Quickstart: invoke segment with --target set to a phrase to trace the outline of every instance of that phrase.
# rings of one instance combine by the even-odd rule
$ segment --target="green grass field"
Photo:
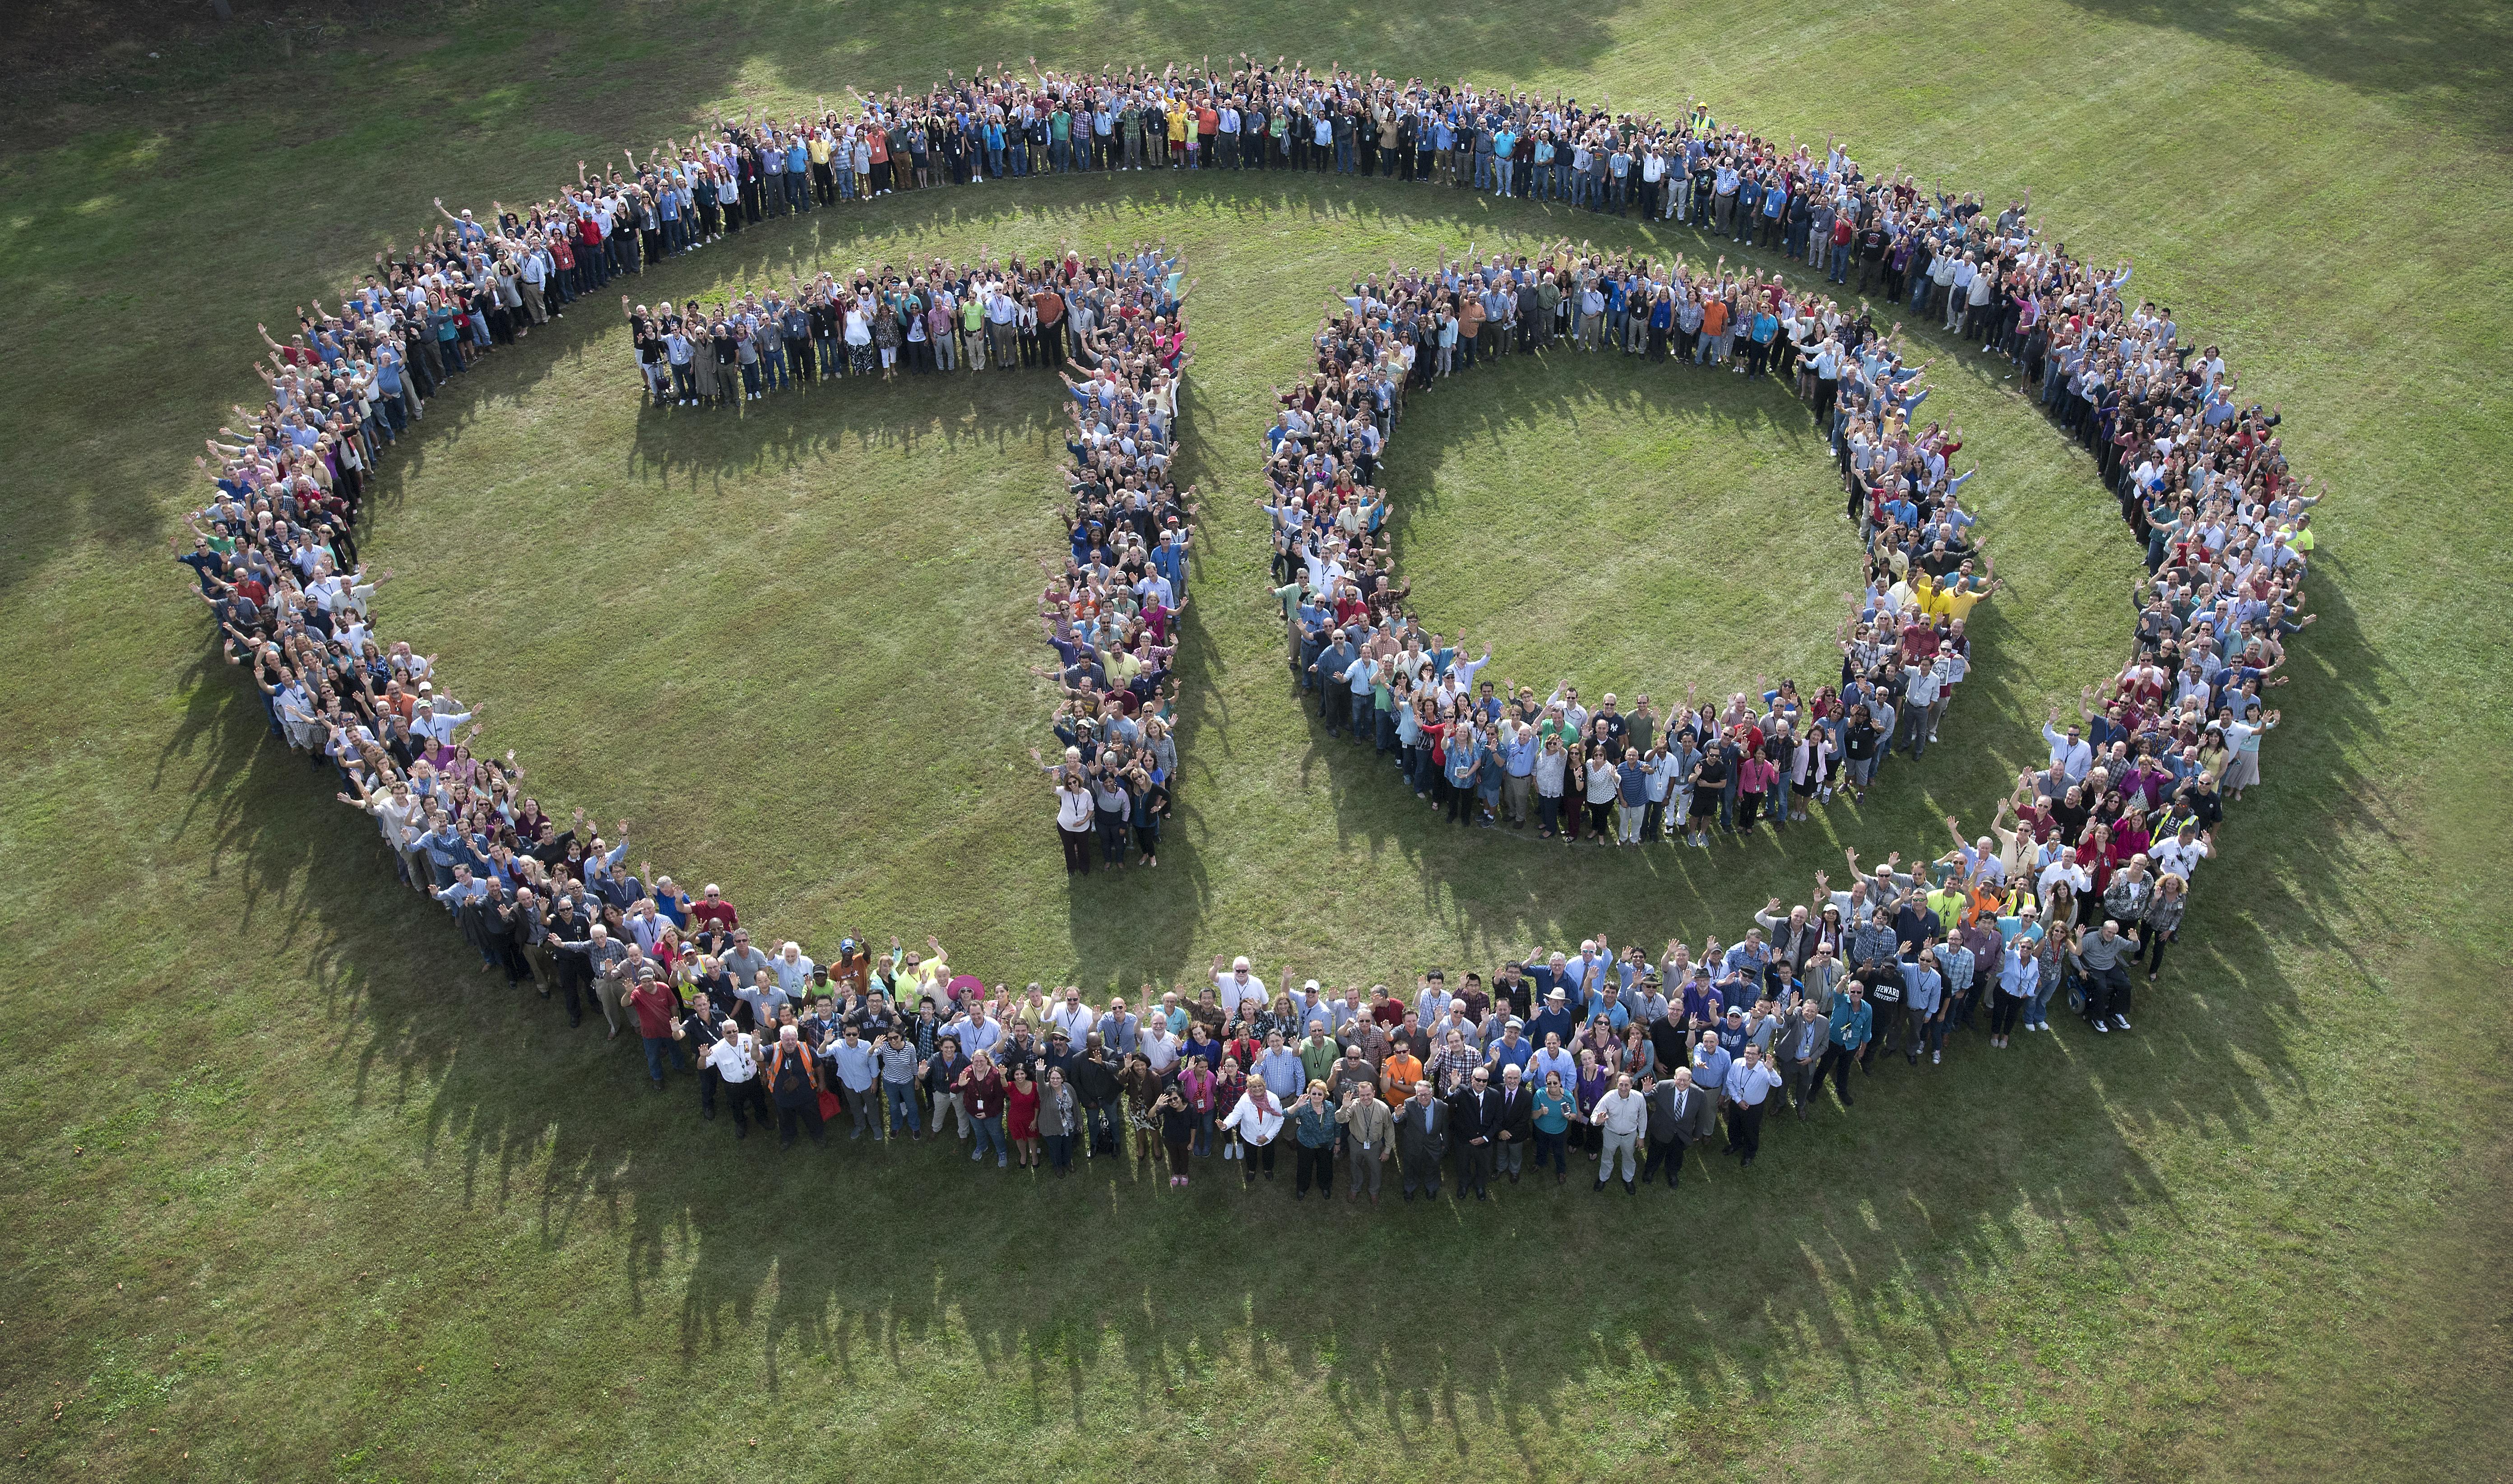
[[[61,4],[1,40],[16,86],[0,119],[9,540],[0,545],[0,826],[20,963],[0,1048],[0,1436],[21,1476],[54,1478],[1506,1477],[2282,1479],[2357,1468],[2404,1479],[2502,1479],[2513,1121],[2493,850],[2508,820],[2505,420],[2513,23],[2492,6],[1992,4],[1306,10],[1082,3],[916,9],[576,3],[275,13],[246,2],[228,26],[143,7]],[[201,438],[249,394],[252,337],[451,203],[531,199],[569,162],[694,128],[716,109],[891,86],[1028,53],[1070,65],[1245,49],[1680,105],[1855,143],[1858,157],[2033,200],[2072,244],[2117,257],[2286,413],[2289,449],[2333,487],[2288,715],[2134,1038],[2037,1037],[2004,1055],[1964,1039],[1937,1074],[1881,1070],[1855,1113],[1776,1128],[1750,1180],[1723,1163],[1671,1202],[1509,1190],[1496,1208],[1318,1209],[1106,1174],[1045,1187],[926,1148],[787,1157],[645,1091],[635,1055],[486,980],[312,768],[274,745],[165,557]],[[676,261],[629,289],[683,298],[788,266],[1167,237],[1198,278],[1186,470],[1206,507],[1185,649],[1182,813],[1157,871],[1064,885],[1024,751],[1043,732],[1030,602],[1055,544],[1059,405],[1039,377],[900,382],[702,418],[639,411],[618,324],[594,304],[441,396],[382,481],[368,556],[398,571],[383,624],[434,652],[545,800],[635,819],[638,852],[802,939],[933,932],[989,981],[1175,982],[1224,950],[1352,983],[1574,939],[1726,935],[1840,854],[1933,850],[2037,753],[2041,709],[2117,662],[2136,561],[2090,466],[2001,381],[1943,347],[1929,413],[1965,425],[2001,574],[1977,678],[1927,762],[1786,840],[1609,860],[1453,829],[1294,707],[1263,600],[1256,441],[1327,291],[1388,258],[1560,235],[1701,255],[1696,236],[1393,183],[1158,176],[1003,183],[810,216]],[[1498,641],[1497,673],[1669,693],[1817,671],[1856,558],[1817,439],[1778,391],[1601,356],[1511,364],[1417,398],[1390,450],[1400,552],[1434,625]]]

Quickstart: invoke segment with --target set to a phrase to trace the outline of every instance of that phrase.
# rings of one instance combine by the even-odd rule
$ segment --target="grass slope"
[[[642,1477],[752,1469],[1376,1477],[1633,1475],[1671,1461],[1713,1477],[2286,1478],[2312,1466],[2481,1480],[2505,1385],[2506,1020],[2486,847],[2505,822],[2504,432],[2483,369],[2506,357],[2505,20],[2490,7],[2425,2],[2382,17],[2294,2],[2201,14],[2116,4],[1437,10],[946,5],[867,17],[810,6],[576,4],[259,13],[220,31],[133,8],[60,6],[17,33],[0,162],[12,540],[0,548],[0,822],[23,963],[0,1061],[0,1411],[26,1467],[54,1477]],[[162,550],[197,438],[244,389],[250,329],[402,236],[429,198],[525,197],[566,160],[737,107],[1037,52],[1076,62],[1258,47],[1746,113],[2035,202],[2226,347],[2335,492],[2291,717],[2135,1040],[1961,1051],[1939,1078],[1887,1071],[1857,1116],[1782,1129],[1750,1184],[1723,1167],[1653,1210],[1582,1197],[1366,1218],[1090,1178],[1051,1191],[926,1157],[839,1151],[821,1179],[643,1093],[629,1060],[480,982],[306,766],[263,745],[258,711],[204,650]],[[1254,581],[1264,549],[1249,450],[1327,287],[1392,255],[1569,234],[1700,255],[1695,237],[1417,189],[1270,178],[994,185],[786,224],[630,287],[679,296],[797,263],[1166,235],[1200,278],[1190,466],[1208,504],[1187,654],[1186,813],[1157,877],[1062,886],[1017,761],[1042,706],[1026,672],[1029,562],[1053,544],[1054,401],[1032,381],[906,384],[701,421],[636,411],[618,329],[578,315],[442,400],[384,486],[374,555],[403,571],[386,622],[443,656],[548,797],[634,816],[660,864],[722,879],[749,912],[811,932],[930,926],[988,978],[1170,982],[1215,951],[1281,946],[1331,980],[1384,978],[1590,932],[1703,936],[1838,855],[1925,848],[2034,752],[2030,722],[2117,654],[2134,562],[2088,469],[1989,374],[1940,363],[1942,415],[1968,427],[2008,591],[1946,747],[1820,828],[1718,854],[1607,861],[1451,830],[1293,707]],[[1811,441],[1783,401],[1707,378],[1575,357],[1445,386],[1417,402],[1392,448],[1402,549],[1435,622],[1501,640],[1505,670],[1657,689],[1815,664],[1851,557]]]

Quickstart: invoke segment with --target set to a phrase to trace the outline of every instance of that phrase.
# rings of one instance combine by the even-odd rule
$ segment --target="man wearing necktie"
[[[1684,1157],[1696,1126],[1702,1095],[1693,1086],[1691,1069],[1679,1066],[1669,1078],[1653,1082],[1647,1095],[1649,1149],[1640,1178],[1642,1183],[1650,1183],[1663,1164],[1670,1191],[1677,1188]]]
[[[1829,1040],[1830,1026],[1812,996],[1800,999],[1794,1019],[1786,1020],[1774,1038],[1774,1058],[1784,1080],[1784,1089],[1800,1119],[1805,1119],[1812,1095],[1813,1080]]]
[[[1518,1065],[1502,1063],[1502,1085],[1495,1095],[1497,1110],[1495,1122],[1495,1168],[1515,1184],[1519,1181],[1525,1154],[1533,1135],[1533,1102]]]
[[[1489,1200],[1489,1183],[1495,1164],[1498,1128],[1498,1096],[1490,1089],[1488,1069],[1478,1066],[1471,1072],[1467,1086],[1459,1089],[1451,1105],[1452,1122],[1463,1142],[1460,1152],[1460,1184],[1479,1200]]]
[[[1439,1194],[1441,1164],[1447,1148],[1451,1110],[1433,1097],[1430,1081],[1416,1080],[1413,1097],[1400,1105],[1397,1121],[1397,1149],[1402,1172],[1402,1197],[1410,1203],[1418,1187],[1431,1199]]]

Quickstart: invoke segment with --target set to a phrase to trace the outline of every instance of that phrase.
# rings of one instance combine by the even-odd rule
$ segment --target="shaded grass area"
[[[2503,438],[2481,373],[2505,351],[2500,16],[2438,2],[2380,18],[2333,5],[2153,15],[2090,6],[1432,12],[1036,6],[840,17],[826,7],[578,5],[282,15],[243,8],[254,41],[139,16],[80,64],[47,60],[0,126],[0,261],[15,365],[73,343],[7,383],[12,541],[0,544],[0,823],[22,959],[1,1076],[6,1417],[26,1466],[57,1476],[629,1477],[695,1471],[1262,1474],[1269,1477],[1626,1475],[1677,1465],[1723,1477],[2290,1478],[2307,1466],[2488,1479],[2487,1423],[2504,1402],[2505,1022],[2487,845],[2504,825]],[[692,127],[705,111],[1024,55],[1061,34],[1071,60],[1268,46],[1440,76],[1469,69],[1674,103],[1691,90],[1805,133],[1852,124],[1872,157],[2034,193],[2054,221],[2118,251],[2289,413],[2293,447],[2336,489],[2285,729],[2135,1038],[1957,1049],[1940,1075],[1888,1067],[1856,1112],[1779,1129],[1750,1183],[1723,1165],[1646,1204],[1508,1190],[1500,1207],[1353,1215],[1091,1175],[1045,1190],[926,1148],[785,1160],[642,1090],[640,1067],[480,978],[205,648],[160,553],[193,443],[244,390],[249,328],[410,231],[427,198],[522,197],[572,157]],[[598,307],[442,398],[380,492],[387,624],[436,651],[551,800],[634,816],[660,867],[721,878],[748,913],[808,935],[932,928],[988,980],[1174,981],[1215,951],[1287,949],[1305,973],[1357,983],[1589,934],[1702,938],[1839,858],[1930,848],[2037,753],[2031,724],[2118,654],[2134,562],[2087,467],[1979,361],[1943,348],[1930,412],[1965,425],[2008,592],[1986,611],[1983,668],[1932,757],[1815,828],[1716,853],[1606,859],[1436,827],[1397,782],[1296,712],[1256,584],[1264,547],[1252,447],[1325,290],[1394,256],[1561,235],[1711,256],[1694,236],[1394,185],[1153,178],[983,187],[763,231],[630,287],[679,297],[790,265],[1167,236],[1195,262],[1198,364],[1186,460],[1209,510],[1186,642],[1185,810],[1157,878],[1061,883],[1018,753],[1044,708],[1026,674],[1032,555],[1052,549],[1056,401],[1036,380],[898,385],[704,421],[636,411],[620,331]],[[1433,623],[1499,638],[1507,670],[1741,685],[1769,658],[1809,667],[1851,553],[1811,441],[1778,396],[1609,359],[1503,368],[1420,398],[1393,444],[1403,550]],[[2446,355],[2403,356],[2417,306],[2451,301]],[[1730,510],[1738,559],[1702,559]],[[1553,610],[1526,574],[1564,568]]]

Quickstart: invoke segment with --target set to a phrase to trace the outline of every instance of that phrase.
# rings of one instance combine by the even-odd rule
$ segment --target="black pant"
[[[1322,1193],[1332,1194],[1334,1145],[1330,1144],[1313,1147],[1303,1143],[1296,1145],[1296,1190],[1303,1195],[1310,1189],[1313,1183]]]
[[[1853,1103],[1850,1088],[1850,1073],[1858,1059],[1857,1053],[1835,1044],[1829,1044],[1816,1067],[1814,1085],[1809,1095],[1819,1089],[1827,1072],[1833,1076],[1840,1101],[1846,1106]]]
[[[1090,847],[1093,836],[1091,829],[1065,830],[1058,826],[1063,848],[1065,867],[1069,874],[1087,874],[1090,869]]]
[[[1244,1145],[1242,1161],[1246,1181],[1253,1183],[1260,1167],[1269,1178],[1275,1170],[1276,1142],[1269,1142],[1261,1145],[1251,1143]]]
[[[1440,1164],[1437,1159],[1401,1159],[1403,1192],[1410,1196],[1418,1187],[1428,1197],[1437,1197],[1440,1187]]]
[[[750,1123],[756,1121],[764,1128],[771,1120],[770,1106],[762,1083],[757,1076],[738,1083],[723,1083],[723,1090],[737,1127],[746,1132]]]
[[[2174,940],[2171,932],[2150,932],[2140,958],[2144,959],[2151,978],[2159,974],[2167,946]]]
[[[1653,1140],[1648,1143],[1646,1156],[1639,1180],[1645,1183],[1652,1181],[1662,1163],[1666,1171],[1666,1181],[1671,1189],[1677,1187],[1687,1145],[1682,1139],[1663,1142]]]
[[[808,1132],[815,1143],[825,1143],[825,1132],[817,1093],[808,1094],[798,1102],[789,1103],[780,1100],[778,1105],[778,1120],[781,1145],[789,1146],[796,1142],[798,1128]]]
[[[1990,1030],[1991,1035],[2003,1037],[2011,1033],[2020,1015],[2021,1007],[2027,1002],[2024,997],[2010,995],[2002,991],[1994,993]]]
[[[1479,1195],[1488,1194],[1496,1151],[1489,1143],[1480,1144],[1469,1143],[1460,1147],[1459,1172],[1461,1191],[1471,1191]]]
[[[2110,1017],[2117,1016],[2125,1019],[2130,1008],[2131,981],[2128,970],[2119,964],[2107,969],[2087,971],[2084,980],[2087,1016],[2091,1022],[2098,1023]]]
[[[1759,1103],[1750,1105],[1732,1103],[1729,1110],[1729,1146],[1738,1151],[1744,1159],[1751,1160],[1758,1151],[1765,1104]]]

